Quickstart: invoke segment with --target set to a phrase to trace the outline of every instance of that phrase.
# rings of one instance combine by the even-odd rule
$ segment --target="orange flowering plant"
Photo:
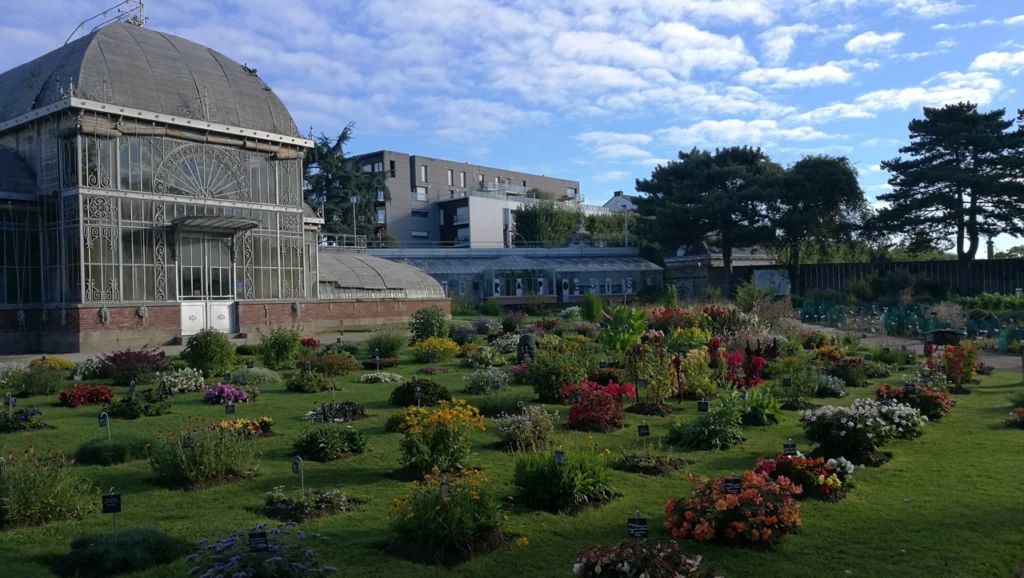
[[[674,537],[702,542],[715,540],[738,543],[773,545],[785,535],[795,532],[800,524],[799,514],[800,504],[794,499],[801,494],[801,488],[784,477],[774,480],[764,474],[746,471],[738,481],[741,489],[735,494],[726,492],[726,478],[709,479],[705,477],[696,478],[688,473],[688,479],[696,486],[691,497],[680,500],[669,500],[664,507],[669,518],[664,524]]]
[[[412,490],[392,502],[390,524],[393,535],[393,548],[401,554],[414,556],[422,561],[450,565],[463,561],[478,553],[482,553],[505,542],[504,532],[508,525],[507,518],[498,501],[485,489],[489,479],[484,470],[465,470],[444,474],[436,468],[424,475],[424,482],[414,482]]]
[[[977,371],[977,366],[979,359],[979,354],[970,344],[966,342],[958,346],[946,346],[942,354],[942,361],[943,371],[949,383],[953,385],[952,391],[956,393],[965,389],[966,384],[970,383]]]

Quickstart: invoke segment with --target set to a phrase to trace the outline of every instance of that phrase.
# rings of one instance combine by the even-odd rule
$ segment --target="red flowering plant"
[[[320,343],[317,339],[313,338],[302,338],[300,341],[301,346],[305,348],[316,349],[320,348]]]
[[[966,392],[965,385],[970,383],[977,371],[979,356],[977,350],[972,347],[970,343],[964,343],[958,346],[946,346],[942,355],[942,363],[943,371],[950,384],[954,386],[951,390],[955,393]]]
[[[690,473],[687,477],[695,486],[691,497],[679,500],[669,500],[664,507],[669,519],[663,524],[675,538],[695,540],[699,542],[716,541],[753,545],[771,545],[777,543],[786,534],[794,533],[800,524],[799,514],[800,504],[794,498],[801,494],[801,488],[785,477],[774,480],[764,474],[746,471],[739,480],[732,480],[739,483],[739,493],[727,493],[726,478],[709,479],[703,476],[696,478]]]
[[[924,343],[924,353],[927,359],[931,360],[935,350],[934,344],[930,343]]]
[[[763,383],[762,372],[767,362],[764,357],[753,357],[746,361],[744,369],[745,375],[740,385],[747,388],[755,387]]]
[[[648,326],[652,329],[659,330],[665,333],[669,333],[676,328],[689,327],[696,325],[699,321],[690,315],[688,311],[677,307],[661,307],[653,309],[648,312]]]
[[[100,385],[89,385],[77,384],[72,388],[67,388],[58,393],[59,405],[65,407],[75,408],[81,405],[102,404],[109,402],[113,399],[112,387]]]
[[[757,462],[753,472],[767,476],[773,480],[784,478],[801,487],[801,496],[808,496],[831,502],[836,502],[842,499],[847,491],[849,478],[854,470],[854,465],[843,458],[825,460],[821,458],[811,458],[800,455],[794,456],[787,456],[780,452],[772,458],[762,456]]]
[[[745,360],[743,354],[737,350],[730,353],[725,356],[726,367],[725,378],[727,383],[735,384],[738,387],[745,387],[745,378],[741,373],[743,370]]]
[[[547,345],[538,350],[534,358],[527,362],[526,382],[531,383],[540,400],[546,402],[556,402],[562,399],[560,391],[564,385],[584,380],[588,373],[588,363],[581,357],[580,347],[576,344],[562,341],[556,344]]]
[[[920,411],[921,415],[931,420],[940,418],[948,414],[956,404],[948,392],[939,392],[920,385],[916,386],[913,393],[909,393],[905,387],[884,384],[875,388],[874,392],[880,401],[883,397],[902,403],[907,404]]]
[[[570,399],[572,403],[568,420],[562,425],[570,430],[608,432],[618,430],[625,426],[625,414],[622,404],[624,398],[635,398],[635,387],[631,384],[622,384],[610,383],[604,386],[586,379],[563,386],[560,391],[561,395]]]
[[[607,367],[591,371],[587,377],[588,380],[598,383],[602,385],[607,385],[611,383],[621,383],[625,377],[625,370],[619,368]]]
[[[553,331],[559,328],[563,325],[562,321],[558,319],[550,319],[545,317],[535,322],[536,326],[545,331]]]
[[[724,306],[714,305],[707,305],[701,311],[703,316],[702,320],[706,319],[705,324],[700,328],[709,331],[712,335],[719,336],[729,336],[735,334],[743,326],[744,322],[742,317],[738,310]]]

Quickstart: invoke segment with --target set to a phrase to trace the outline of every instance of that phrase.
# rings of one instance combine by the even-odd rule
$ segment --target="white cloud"
[[[782,128],[773,120],[759,120],[745,121],[738,119],[704,120],[685,128],[673,127],[659,130],[656,134],[664,141],[681,149],[707,144],[724,145],[769,144],[781,141],[806,141],[836,138],[838,136],[828,134],[806,126],[791,128]]]
[[[954,14],[964,11],[967,7],[958,3],[957,0],[888,0],[893,6],[893,11],[902,11],[911,12],[923,18],[932,18]]]
[[[764,117],[776,117],[794,112],[795,108],[778,104],[768,99],[760,93],[747,87],[735,86],[724,87],[717,84],[680,83],[673,86],[657,86],[629,92],[604,96],[597,99],[596,106],[612,111],[629,111],[644,112],[651,107],[682,115],[700,114],[753,115]]]
[[[854,76],[840,67],[832,63],[803,69],[775,68],[764,69],[760,68],[746,71],[739,75],[740,82],[751,84],[762,84],[777,88],[786,88],[812,86],[816,86],[824,84],[844,84]]]
[[[846,50],[851,53],[858,54],[890,50],[903,38],[904,34],[899,32],[892,32],[881,34],[871,31],[859,35],[849,40],[845,45]]]
[[[660,22],[650,32],[651,38],[659,42],[662,50],[673,63],[685,72],[695,68],[714,70],[731,70],[756,65],[756,60],[747,52],[743,39],[739,36],[726,37],[702,30],[683,22]]]
[[[615,170],[609,170],[611,171],[606,171],[593,176],[593,180],[600,182],[620,181],[621,180],[629,175],[629,173],[625,171]]]
[[[796,38],[800,35],[812,34],[819,30],[816,25],[801,23],[788,26],[780,26],[769,30],[759,35],[758,39],[761,45],[763,58],[768,65],[780,65],[786,62],[795,44]]]
[[[1007,25],[1019,25],[1024,24],[1024,14],[1012,17],[1003,20],[1003,23]]]
[[[639,147],[649,143],[654,139],[650,136],[645,134],[631,133],[621,133],[598,131],[593,131],[580,134],[575,139],[581,143],[592,147],[599,158],[617,158],[630,157],[649,158],[651,154]]]
[[[673,159],[656,158],[652,157],[653,158],[642,159],[634,162],[634,164],[645,166],[652,167],[659,165],[665,165]]]
[[[835,103],[793,116],[787,119],[795,123],[820,123],[843,119],[857,119],[874,118],[878,112],[893,110],[906,110],[912,107],[936,106],[965,101],[973,102],[983,106],[988,104],[1002,88],[1002,82],[984,72],[961,73],[957,72],[946,72],[938,75],[919,86],[899,89],[880,90],[867,93],[857,97],[853,103]]]
[[[1015,75],[1024,70],[1024,51],[1014,53],[1002,52],[991,52],[980,55],[974,60],[970,66],[970,70],[1003,71],[1008,72]]]
[[[902,141],[895,139],[891,139],[871,138],[871,139],[864,140],[862,144],[866,146],[897,146],[902,144]]]
[[[936,46],[943,49],[949,49],[955,47],[960,43],[952,39],[948,39],[938,42]]]
[[[454,99],[435,97],[425,97],[416,100],[435,119],[439,126],[436,132],[439,136],[456,140],[470,140],[479,138],[481,134],[494,134],[503,132],[514,126],[520,127],[547,123],[550,116],[546,111],[524,110],[505,103],[472,98]]]

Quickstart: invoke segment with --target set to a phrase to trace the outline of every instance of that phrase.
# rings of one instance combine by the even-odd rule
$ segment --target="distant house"
[[[615,191],[612,198],[607,201],[603,206],[603,207],[615,212],[636,212],[636,196],[628,195],[624,194],[623,191]]]
[[[721,249],[709,246],[705,241],[697,244],[681,246],[674,256],[666,257],[665,262],[670,267],[724,267]],[[758,247],[747,247],[743,248],[734,248],[732,252],[732,267],[749,266],[766,266],[775,264],[775,258]]]

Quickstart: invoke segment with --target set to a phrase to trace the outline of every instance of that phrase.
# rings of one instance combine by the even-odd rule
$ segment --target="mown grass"
[[[917,576],[1008,576],[1024,555],[1024,505],[1020,480],[1024,467],[1024,432],[1000,427],[1009,410],[1008,395],[1024,391],[1017,375],[1000,372],[985,378],[970,396],[957,396],[958,406],[950,416],[929,425],[922,439],[889,444],[895,459],[880,469],[857,469],[855,490],[838,505],[808,500],[802,507],[802,530],[769,552],[682,543],[683,550],[701,554],[726,577]],[[306,488],[339,488],[349,496],[369,500],[355,512],[308,522],[303,527],[331,538],[322,549],[327,563],[338,567],[342,576],[454,576],[569,577],[579,547],[589,543],[614,543],[626,537],[626,519],[639,511],[650,520],[652,540],[667,540],[662,509],[667,499],[687,496],[691,488],[684,474],[734,475],[752,467],[758,455],[777,452],[790,436],[807,452],[796,412],[785,412],[780,424],[766,428],[745,428],[746,443],[725,452],[678,452],[667,446],[663,448],[693,463],[669,477],[651,478],[614,471],[611,479],[624,495],[603,508],[568,517],[514,507],[510,516],[514,532],[529,538],[528,546],[502,549],[451,570],[420,566],[382,554],[379,547],[388,540],[387,520],[392,500],[406,493],[407,484],[386,477],[398,467],[400,434],[383,432],[384,421],[395,410],[386,404],[393,384],[354,384],[359,372],[338,379],[338,400],[350,399],[365,405],[372,417],[354,424],[369,435],[369,452],[330,463],[305,462]],[[299,478],[290,472],[291,446],[305,425],[301,418],[316,402],[330,400],[330,394],[289,393],[283,386],[267,391],[253,404],[236,406],[236,417],[272,416],[278,436],[256,442],[264,452],[257,479],[196,492],[171,491],[155,486],[146,460],[111,467],[75,466],[105,492],[113,486],[124,495],[119,527],[152,524],[188,541],[220,537],[267,520],[257,513],[265,492],[278,485],[298,489]],[[48,576],[47,565],[67,552],[74,537],[110,531],[113,519],[97,513],[82,520],[0,533],[0,564],[6,577]],[[3,450],[21,451],[30,444],[72,452],[84,440],[107,435],[97,425],[98,408],[59,409],[55,396],[22,400],[19,406],[35,403],[54,430],[0,436]],[[224,408],[203,404],[200,393],[173,397],[174,415],[111,423],[113,437],[131,434],[154,440],[157,429],[175,428],[185,416],[222,420]],[[494,447],[497,437],[489,430],[475,435],[473,465],[487,467],[495,493],[510,494],[513,458]],[[646,418],[655,439],[665,434],[671,418],[629,416],[629,428],[612,434],[594,434],[595,450],[611,449],[614,455],[639,446],[635,426]],[[453,394],[473,402],[478,397],[461,394],[463,371],[427,377],[448,386]],[[138,575],[147,577],[184,576],[189,569],[182,560]],[[696,417],[696,402],[682,403],[684,420]],[[849,403],[855,397],[872,395],[869,389],[857,389],[849,399],[819,403]],[[408,377],[421,366],[409,364],[395,370]]]

